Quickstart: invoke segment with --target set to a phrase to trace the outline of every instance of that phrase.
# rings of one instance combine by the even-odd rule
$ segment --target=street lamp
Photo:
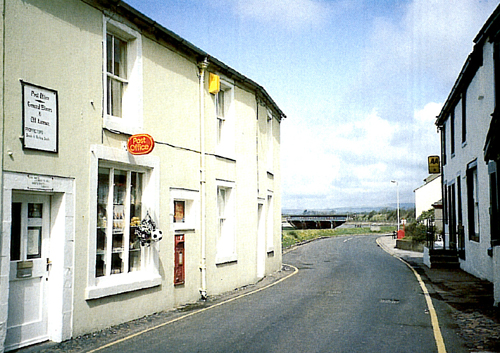
[[[399,186],[398,181],[394,180],[392,180],[391,183],[395,183],[397,187],[397,229],[399,233],[400,227],[400,223],[399,206]]]

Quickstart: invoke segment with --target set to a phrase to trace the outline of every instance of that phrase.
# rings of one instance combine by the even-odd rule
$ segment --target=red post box
[[[174,285],[184,284],[185,280],[185,239],[183,234],[181,235],[175,235],[175,243],[174,266]]]

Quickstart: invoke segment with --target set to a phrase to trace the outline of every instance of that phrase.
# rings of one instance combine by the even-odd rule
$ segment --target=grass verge
[[[386,234],[391,233],[397,228],[394,226],[381,226],[380,230],[372,231],[370,227],[352,228],[319,229],[309,229],[301,230],[297,229],[285,230],[282,231],[282,247],[285,249],[295,244],[308,240],[324,237],[330,237],[351,235],[372,234]]]

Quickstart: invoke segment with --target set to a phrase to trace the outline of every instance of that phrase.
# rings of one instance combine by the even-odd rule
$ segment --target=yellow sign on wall
[[[439,174],[440,172],[440,160],[439,156],[429,156],[428,159],[428,168],[429,174]]]
[[[220,90],[220,77],[217,75],[210,73],[209,76],[209,93],[213,94],[217,94]]]

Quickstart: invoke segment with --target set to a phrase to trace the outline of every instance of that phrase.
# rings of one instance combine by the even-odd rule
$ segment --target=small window
[[[174,202],[174,223],[185,223],[185,215],[186,201],[181,200],[177,200],[175,201]]]
[[[172,188],[170,191],[171,193],[171,211],[170,215],[171,219],[171,226],[174,231],[194,231],[198,226],[197,212],[198,206],[198,191]]]

